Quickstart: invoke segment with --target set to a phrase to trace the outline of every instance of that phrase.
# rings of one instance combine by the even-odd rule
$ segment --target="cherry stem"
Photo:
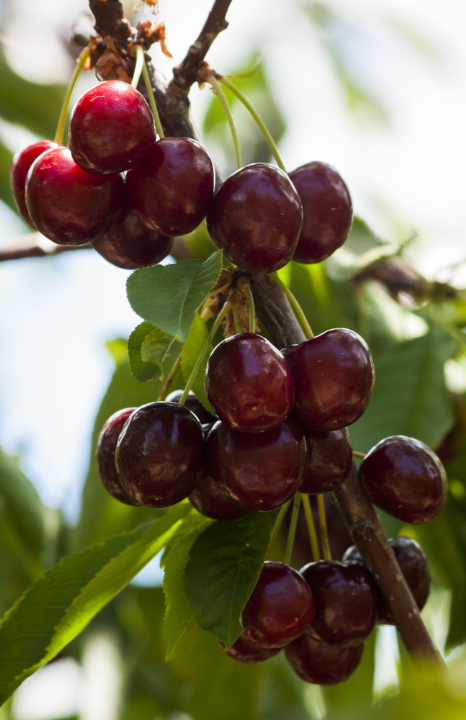
[[[62,145],[64,131],[68,109],[72,93],[79,75],[85,64],[90,54],[89,47],[83,49],[79,57],[74,71],[67,89],[60,113],[54,140],[57,144]]]
[[[138,45],[136,48],[136,60],[135,67],[131,84],[132,87],[137,89],[143,68],[144,62],[144,52],[142,47]],[[140,48],[140,50],[137,49]]]
[[[170,387],[177,372],[180,366],[181,362],[182,353],[180,352],[163,386],[158,398],[158,401],[163,401],[168,394]]]
[[[285,550],[284,561],[285,564],[290,564],[296,531],[301,500],[301,496],[300,493],[296,493],[294,497],[292,513],[286,548]]]
[[[235,328],[236,333],[242,333],[242,329],[239,316],[238,308],[236,304],[233,307],[233,316]]]
[[[227,313],[232,309],[231,304],[227,300],[221,311],[214,323],[202,348],[187,382],[184,390],[179,402],[180,405],[184,405],[190,390],[199,370],[203,360],[211,344],[213,338],[217,330],[220,326]]]
[[[154,95],[144,56],[144,50],[140,45],[136,45],[136,67],[139,60],[139,56],[142,56],[142,73],[148,96],[149,102],[154,118],[156,128],[159,139],[163,139],[165,136],[163,130]]]
[[[359,452],[357,451],[353,451],[353,457],[361,459],[363,459],[366,457],[366,453]]]
[[[251,333],[255,333],[256,324],[255,317],[255,308],[253,296],[249,285],[245,285],[242,289],[242,291],[245,295],[247,299],[248,303],[249,311],[249,329]]]
[[[281,279],[274,273],[267,274],[283,291],[288,299],[300,322],[307,339],[310,339],[314,337],[311,327],[302,309],[297,300],[291,291]]]
[[[311,508],[309,497],[307,494],[302,493],[301,498],[303,505],[307,523],[313,557],[313,560],[316,561],[320,560],[320,554],[319,547],[316,530]]]
[[[321,538],[324,558],[326,560],[330,560],[332,559],[329,545],[327,529],[324,495],[322,494],[317,494],[317,499],[320,527]]]
[[[277,537],[283,522],[286,513],[291,502],[291,500],[281,506],[280,510],[277,516],[271,533],[269,543],[269,549],[267,554],[267,558],[272,550]]]
[[[228,102],[228,101],[219,83],[212,73],[208,76],[208,81],[211,85],[214,93],[219,99],[226,114],[233,140],[235,152],[237,167],[239,170],[242,166],[242,160],[238,137],[236,129]]]
[[[269,146],[272,153],[280,169],[285,172],[287,172],[279,153],[276,145],[267,127],[261,117],[240,90],[229,80],[224,76],[218,77],[218,81],[230,89],[233,93],[243,104],[249,112],[255,121]]]

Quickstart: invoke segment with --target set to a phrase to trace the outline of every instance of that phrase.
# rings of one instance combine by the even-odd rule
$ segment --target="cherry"
[[[361,463],[359,470],[359,478],[371,501],[384,511],[405,522],[416,524],[423,524],[435,518],[441,510],[446,500],[448,488],[445,470],[437,455],[419,440],[400,435],[386,438],[372,448]]]
[[[184,404],[190,411],[194,413],[202,424],[210,424],[215,422],[218,419],[206,409],[192,391],[190,391]],[[174,390],[166,397],[166,402],[178,403],[183,393],[183,390]]]
[[[374,366],[368,346],[358,334],[348,329],[332,329],[302,343],[285,348],[282,352],[290,367],[294,378],[296,398],[293,413],[303,427],[323,431],[336,430],[352,424],[364,413],[371,398],[374,382]]]
[[[215,347],[208,360],[205,378],[205,387],[208,398],[220,419],[232,429],[248,432],[257,432],[277,427],[290,413],[294,400],[294,386],[291,371],[282,354],[265,338],[254,333],[240,333],[224,340]]]
[[[228,259],[249,273],[269,273],[284,267],[291,259],[295,250],[302,222],[302,208],[300,199],[292,183],[286,174],[273,166],[262,163],[256,163],[241,168],[229,177],[217,191],[207,216],[207,229],[216,246],[223,250]]]
[[[118,173],[128,170],[145,159],[146,154],[154,143],[156,136],[154,120],[151,110],[143,95],[127,83],[117,80],[109,80],[98,84],[84,92],[75,104],[70,118],[69,133],[69,147],[74,160],[86,172],[99,174]]]
[[[207,471],[227,497],[246,509],[267,512],[275,509],[291,498],[300,487],[303,469],[307,458],[307,449],[303,433],[298,424],[291,420],[286,420],[277,428],[260,433],[248,434],[230,429],[220,421],[214,425],[207,438]]]
[[[352,222],[352,202],[347,186],[334,168],[324,163],[315,161],[302,166],[290,173],[289,177],[295,186],[303,206],[303,223],[293,260],[303,263],[318,263],[327,258],[344,243],[349,233]]]
[[[298,572],[284,562],[265,562],[255,588],[242,613],[243,634],[247,640],[265,647],[282,647],[296,639],[306,631],[314,617],[314,601],[308,585]]]
[[[301,679],[312,684],[327,686],[335,685],[348,679],[358,666],[364,650],[364,644],[344,648],[340,648],[328,646],[318,641],[306,633],[285,648],[285,655],[292,668]]]
[[[167,137],[154,144],[146,154],[145,161],[127,173],[127,185],[130,199],[134,208],[148,227],[168,235],[183,235],[194,230],[205,217],[212,200],[214,189],[214,169],[212,161],[205,149],[197,142],[189,138]]]
[[[399,565],[419,609],[422,610],[425,605],[429,595],[431,584],[431,576],[427,557],[419,544],[409,537],[399,536],[388,541],[395,555]],[[389,608],[383,597],[379,593],[377,620],[378,624],[394,624]],[[356,545],[348,549],[343,558],[343,562],[352,561],[363,562]]]
[[[206,473],[198,483],[194,490],[190,493],[189,500],[199,513],[213,519],[222,520],[234,520],[244,515],[245,510],[226,498],[214,481]]]
[[[334,490],[344,482],[352,466],[352,449],[350,437],[346,428],[325,433],[311,430],[305,430],[305,435],[308,447],[308,453],[309,459],[304,472],[300,492],[307,493],[324,493]]]
[[[97,441],[96,458],[99,474],[106,491],[116,499],[123,503],[130,505],[139,505],[140,503],[128,495],[122,487],[116,471],[115,462],[115,453],[118,437],[126,421],[132,414],[136,408],[126,408],[115,413],[108,419],[104,425]]]
[[[167,507],[175,504],[189,495],[200,478],[203,466],[204,442],[202,427],[198,419],[186,408],[177,404],[162,402],[154,402],[141,407],[133,413],[127,421],[118,439],[115,460],[119,479],[124,490],[133,498],[142,504],[151,507]]]
[[[225,651],[227,655],[240,662],[248,664],[254,664],[265,661],[278,654],[282,648],[267,648],[259,646],[249,640],[242,633],[235,642],[229,649]],[[222,648],[225,648],[224,642],[218,641]]]
[[[149,229],[139,218],[129,205],[127,209],[110,228],[92,243],[95,250],[113,265],[125,269],[135,269],[157,264],[169,254],[173,243],[173,239],[158,232]]]
[[[10,182],[15,202],[18,209],[19,213],[25,222],[35,229],[35,226],[31,218],[27,208],[25,194],[26,179],[30,168],[34,161],[44,152],[53,148],[60,147],[57,143],[46,140],[42,140],[28,146],[15,154],[12,161],[10,173]]]
[[[106,231],[117,218],[121,211],[124,200],[124,181],[122,175],[114,175],[106,177],[93,175],[83,170],[74,162],[68,149],[60,146],[44,153],[36,160],[29,170],[26,187],[26,197],[27,207],[33,222],[39,231],[49,239],[59,244],[70,245],[81,245],[93,240],[101,233]]]
[[[331,646],[346,647],[357,645],[364,641],[372,630],[376,620],[378,596],[376,587],[371,575],[362,563],[354,562],[344,563],[337,561],[316,561],[299,570],[310,586],[315,602],[316,609],[314,620],[309,630],[312,637]]]

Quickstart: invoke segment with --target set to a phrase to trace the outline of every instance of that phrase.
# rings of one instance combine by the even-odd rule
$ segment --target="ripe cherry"
[[[246,509],[267,512],[275,509],[291,498],[300,487],[302,474],[307,457],[307,450],[303,432],[296,422],[288,419],[277,428],[259,433],[249,434],[233,430],[219,421],[213,427],[208,436],[206,457],[207,471],[226,496]]]
[[[419,440],[400,435],[386,438],[373,447],[363,460],[359,469],[359,478],[371,501],[384,511],[405,522],[416,524],[423,524],[435,518],[441,510],[446,500],[448,488],[445,470],[437,455]]]
[[[364,413],[371,398],[374,382],[374,366],[368,346],[358,334],[348,329],[332,329],[302,343],[285,348],[282,352],[291,368],[295,384],[295,404],[293,413],[303,426],[314,430],[325,431],[340,429],[353,423]]]
[[[212,161],[205,149],[197,142],[189,138],[167,137],[155,143],[147,152],[144,162],[129,171],[126,178],[129,195],[132,205],[147,226],[166,235],[183,235],[194,230],[205,217],[212,200],[214,189],[214,169]]]
[[[308,453],[309,459],[304,472],[300,492],[307,493],[325,493],[335,489],[344,482],[351,468],[353,455],[350,437],[346,427],[338,430],[331,431],[326,433],[312,430],[305,430],[305,435],[308,447]]]
[[[12,162],[10,173],[10,182],[15,202],[18,209],[19,213],[25,222],[35,229],[35,226],[31,218],[27,208],[25,195],[27,175],[32,164],[42,153],[53,148],[60,147],[57,143],[45,140],[41,140],[28,146],[14,155]]]
[[[280,562],[265,562],[255,588],[242,613],[243,634],[247,640],[265,647],[281,647],[291,642],[304,633],[314,618],[314,606],[313,597],[308,585],[299,573],[288,565]]]
[[[234,520],[244,515],[245,510],[234,503],[225,496],[213,480],[205,473],[189,496],[189,500],[199,513],[213,519],[222,520]]]
[[[215,347],[208,360],[205,378],[205,387],[208,398],[220,419],[231,428],[246,432],[258,432],[276,427],[290,414],[294,399],[294,386],[291,371],[282,354],[265,338],[254,333],[241,333],[227,338]]]
[[[193,412],[202,424],[213,423],[218,419],[206,409],[192,391],[190,391],[184,404],[191,412]],[[166,398],[166,402],[178,403],[183,393],[183,390],[173,390]]]
[[[154,402],[141,407],[130,416],[119,436],[116,452],[116,466],[121,485],[127,493],[141,504],[151,507],[168,507],[187,497],[194,488],[200,478],[203,469],[204,439],[202,427],[198,419],[186,408],[177,404],[162,402]]]
[[[331,166],[321,162],[311,162],[296,169],[288,175],[295,186],[303,206],[303,223],[293,260],[303,263],[318,263],[327,258],[344,243],[350,231],[353,215],[351,198],[347,187],[338,172]]]
[[[285,655],[292,668],[301,679],[312,684],[327,686],[335,685],[348,679],[358,666],[364,650],[364,644],[344,648],[340,648],[328,646],[318,641],[306,633],[285,648]]]
[[[278,654],[281,650],[281,648],[267,648],[259,646],[249,640],[242,633],[235,642],[226,652],[227,655],[240,662],[247,664],[254,664],[263,662]],[[222,648],[226,646],[220,641],[218,641]]]
[[[144,160],[147,153],[155,142],[156,134],[154,120],[151,110],[143,95],[127,83],[117,80],[109,80],[98,84],[84,92],[75,104],[70,118],[69,133],[69,147],[74,160],[86,172],[99,174],[118,173],[128,170]]]
[[[69,150],[63,147],[56,147],[39,156],[31,167],[28,174],[26,188],[26,199],[28,211],[37,229],[49,239],[59,244],[70,245],[86,244],[108,229],[117,218],[124,204],[124,181],[122,175],[100,176],[90,174],[80,168],[74,161]]]
[[[207,216],[207,229],[216,246],[223,250],[228,259],[249,273],[269,273],[284,267],[291,259],[295,250],[302,222],[302,208],[300,199],[288,176],[283,172],[273,166],[262,163],[257,163],[241,168],[229,177],[217,191]]]
[[[132,414],[136,408],[126,408],[115,413],[107,420],[103,427],[98,439],[96,453],[96,458],[99,474],[106,490],[116,499],[128,505],[139,505],[140,503],[128,495],[122,487],[116,471],[115,462],[115,451],[119,435],[126,421]]]

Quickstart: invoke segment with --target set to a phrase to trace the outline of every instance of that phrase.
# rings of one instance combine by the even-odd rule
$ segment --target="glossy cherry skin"
[[[359,665],[364,649],[364,644],[345,648],[330,647],[316,640],[306,633],[285,648],[285,655],[292,668],[301,679],[310,683],[323,686],[331,686],[342,682],[349,678]]]
[[[126,421],[132,414],[136,408],[126,408],[115,413],[107,420],[103,427],[98,439],[96,451],[96,458],[99,474],[106,491],[116,499],[123,503],[130,505],[139,505],[140,503],[128,495],[122,487],[116,471],[115,462],[115,455],[116,447],[119,435]]]
[[[277,428],[261,433],[249,434],[232,430],[220,421],[214,425],[207,438],[206,466],[207,471],[228,498],[249,510],[268,512],[277,508],[292,497],[301,485],[302,474],[307,457],[306,443],[301,428],[293,420],[286,420]]]
[[[148,227],[168,235],[184,235],[196,229],[206,215],[212,200],[214,189],[214,169],[212,161],[205,149],[197,142],[189,138],[167,137],[155,143],[147,153],[144,162],[129,171],[126,178],[129,196],[133,206]]]
[[[14,155],[12,162],[10,172],[10,182],[15,202],[19,213],[25,222],[35,229],[35,226],[31,218],[27,208],[25,194],[26,179],[30,168],[34,161],[44,152],[53,148],[60,147],[57,143],[45,140],[41,140],[28,146]]]
[[[59,244],[70,245],[81,245],[91,241],[110,227],[120,214],[124,203],[125,184],[122,175],[101,176],[93,175],[81,169],[74,161],[69,150],[63,147],[58,147],[48,151],[40,156],[31,167],[28,174],[26,188],[26,199],[28,211],[37,229],[49,239]]]
[[[229,649],[225,651],[230,657],[240,662],[247,664],[256,664],[265,661],[278,654],[282,648],[267,648],[259,646],[249,640],[242,633],[235,642]],[[220,641],[218,641],[222,648],[226,646]]]
[[[193,491],[189,494],[189,500],[199,513],[213,519],[220,520],[233,520],[242,516],[246,511],[230,500],[222,493],[214,481],[206,473],[198,483]]]
[[[269,273],[284,267],[291,259],[295,250],[302,222],[302,208],[300,199],[293,185],[287,175],[273,166],[261,162],[243,167],[230,176],[217,191],[207,216],[207,229],[215,245],[223,250],[228,259],[249,273]]]
[[[185,404],[183,405],[196,415],[201,423],[202,424],[214,423],[218,419],[207,410],[205,408],[193,392],[189,391]],[[178,403],[183,393],[183,390],[174,390],[166,397],[166,402]]]
[[[303,208],[303,223],[293,260],[303,263],[318,263],[329,257],[337,249],[342,246],[348,235],[351,227],[353,215],[351,196],[346,185],[336,170],[328,164],[315,161],[302,166],[291,172],[289,176],[295,187],[301,200]]]
[[[372,576],[362,563],[352,562],[344,564],[337,561],[318,561],[307,565],[299,571],[308,583],[313,595],[316,609],[314,620],[308,632],[317,640],[336,647],[347,647],[358,645],[364,641],[373,629],[377,615],[378,593]]]
[[[198,419],[184,406],[163,402],[154,402],[141,407],[130,416],[119,436],[116,452],[116,468],[122,486],[127,493],[141,504],[158,508],[174,505],[191,493],[200,478],[203,469],[204,441],[202,427]]]
[[[308,585],[301,575],[287,564],[279,562],[265,562],[255,588],[242,613],[243,634],[247,640],[265,647],[282,647],[296,639],[305,632],[310,625],[314,617],[314,604],[313,597]]]
[[[356,333],[347,329],[332,329],[300,344],[284,348],[282,352],[291,369],[295,385],[295,402],[293,414],[304,427],[321,431],[337,430],[353,423],[364,413],[371,398],[375,379],[373,362],[367,343]]]
[[[399,565],[419,609],[422,610],[426,603],[430,592],[431,584],[431,576],[427,557],[419,544],[409,537],[399,536],[388,541],[395,555]],[[377,620],[378,624],[394,624],[389,608],[381,594],[379,593]],[[348,549],[343,558],[343,562],[352,561],[362,562],[362,558],[355,545]]]
[[[205,378],[205,387],[208,398],[219,418],[232,429],[247,432],[259,432],[277,427],[290,413],[294,400],[294,385],[291,371],[284,357],[266,338],[254,333],[239,333],[224,340],[215,347],[208,360]]]
[[[359,470],[360,481],[372,502],[387,513],[405,522],[416,524],[422,524],[430,521],[439,514],[446,500],[448,488],[445,470],[437,455],[419,440],[400,435],[386,438],[372,448],[361,463]]]
[[[69,147],[74,160],[80,167],[90,173],[105,174],[122,172],[128,170],[144,160],[147,153],[155,142],[156,134],[154,120],[151,110],[143,95],[127,83],[117,80],[109,80],[98,84],[84,92],[75,104],[70,118],[69,133]]]
[[[150,229],[144,224],[129,206],[122,216],[104,233],[92,243],[95,250],[110,263],[120,268],[127,269],[135,269],[154,265],[158,263],[168,255],[173,243],[173,239]]]
[[[308,447],[308,453],[309,459],[304,472],[300,492],[312,494],[317,493],[324,493],[334,490],[344,482],[352,466],[352,449],[350,437],[346,427],[335,431],[330,431],[326,433],[312,430],[305,430],[305,435]]]

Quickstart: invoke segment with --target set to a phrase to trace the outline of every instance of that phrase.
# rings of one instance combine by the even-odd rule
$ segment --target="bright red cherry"
[[[374,366],[368,346],[358,334],[348,329],[332,329],[302,343],[285,348],[282,352],[290,367],[294,378],[296,399],[293,413],[303,426],[314,430],[327,431],[340,429],[354,423],[365,411],[371,398],[374,384]]]
[[[303,263],[317,263],[327,258],[345,242],[350,230],[353,216],[351,196],[346,185],[336,170],[329,165],[315,161],[302,166],[291,172],[289,176],[297,191],[303,206],[303,223],[293,260]]]
[[[123,489],[133,498],[141,504],[151,507],[168,507],[187,497],[194,488],[200,478],[203,469],[204,439],[202,427],[198,419],[186,408],[177,404],[162,402],[154,402],[141,407],[133,413],[127,421],[119,437],[115,457],[117,472]]]
[[[445,503],[448,491],[448,486],[445,470],[437,455],[419,440],[400,435],[386,438],[372,448],[361,463],[359,470],[359,478],[371,501],[384,511],[405,522],[416,524],[422,524],[428,522],[437,516]]]
[[[265,338],[254,333],[241,333],[225,339],[215,347],[208,360],[205,378],[205,387],[208,398],[218,416],[225,424],[234,429],[246,432],[259,432],[277,427],[290,413],[294,400],[294,386],[291,371],[282,354]]]
[[[345,648],[340,648],[328,646],[316,640],[306,633],[285,648],[285,655],[292,668],[301,679],[312,684],[327,686],[335,685],[348,679],[358,666],[364,650],[364,644]]]
[[[344,482],[352,466],[352,449],[350,437],[346,428],[338,429],[327,433],[310,430],[304,430],[308,448],[309,459],[304,472],[300,492],[312,494],[317,493],[324,493],[334,490]]]
[[[155,143],[147,152],[144,162],[129,171],[126,178],[129,195],[132,205],[146,225],[167,235],[184,235],[194,230],[205,217],[212,200],[214,189],[214,169],[212,161],[205,149],[197,142],[189,138],[167,137]]]
[[[126,421],[132,414],[136,408],[126,408],[115,413],[107,420],[103,427],[98,439],[96,453],[96,457],[99,474],[106,490],[116,499],[123,503],[130,505],[139,505],[140,503],[126,493],[122,487],[116,471],[115,462],[115,451],[119,435]]]
[[[32,164],[42,153],[53,148],[60,147],[57,143],[45,140],[41,140],[28,146],[14,155],[12,162],[10,173],[10,182],[15,202],[18,209],[19,213],[25,222],[35,229],[35,226],[31,218],[26,205],[25,190],[27,175]]]
[[[247,664],[254,664],[263,662],[278,654],[282,648],[265,648],[257,645],[249,640],[242,633],[235,642],[225,653],[237,661]],[[222,648],[225,648],[224,642],[218,641]]]
[[[291,181],[285,173],[271,165],[260,163],[256,163],[241,168],[229,177],[217,191],[207,216],[207,229],[216,246],[223,250],[228,259],[249,273],[269,273],[284,267],[291,259],[295,250],[302,222],[302,208],[300,199]]]
[[[118,173],[128,170],[144,160],[147,153],[155,142],[156,134],[154,120],[151,110],[143,95],[127,83],[117,80],[109,80],[98,84],[84,92],[75,104],[70,118],[69,133],[69,147],[74,160],[80,167],[88,172],[101,174]]]
[[[196,415],[202,424],[214,423],[218,419],[207,410],[193,392],[190,391],[183,405]],[[166,402],[179,403],[184,390],[173,390],[166,398]]]
[[[28,211],[37,229],[49,239],[59,244],[70,245],[79,245],[88,243],[107,230],[118,217],[124,205],[124,181],[122,175],[101,176],[93,175],[81,169],[74,161],[69,150],[63,147],[56,147],[39,156],[31,167],[28,174],[26,188],[26,199]]]
[[[314,616],[314,604],[313,597],[308,585],[301,575],[287,564],[279,562],[265,562],[255,588],[242,613],[243,634],[247,640],[265,647],[281,647],[291,642],[304,633],[311,623]]]
[[[296,422],[288,419],[275,429],[252,434],[235,431],[219,421],[214,425],[207,438],[206,464],[208,472],[226,496],[246,509],[267,512],[275,509],[291,498],[300,487],[302,474],[307,457],[307,450],[303,432]]]
[[[222,493],[214,481],[205,473],[189,496],[189,500],[199,513],[213,519],[222,520],[233,520],[242,516],[246,511],[230,500]]]

